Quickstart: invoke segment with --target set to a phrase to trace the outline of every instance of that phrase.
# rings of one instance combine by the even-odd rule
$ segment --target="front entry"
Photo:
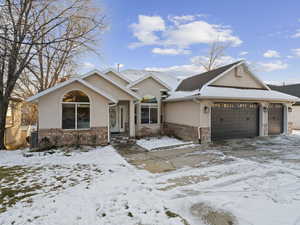
[[[127,117],[126,116],[126,107],[123,105],[118,105],[120,106],[116,106],[110,107],[109,113],[110,125],[110,132],[112,133],[116,133],[125,132],[125,122]]]
[[[284,116],[283,110],[284,108],[282,104],[271,104],[269,105],[268,116],[268,125],[269,135],[278,135],[282,133],[283,133],[283,114]]]

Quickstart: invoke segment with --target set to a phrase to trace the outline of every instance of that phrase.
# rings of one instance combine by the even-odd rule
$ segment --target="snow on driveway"
[[[175,138],[171,137],[164,136],[162,137],[144,138],[144,139],[137,140],[137,144],[142,147],[150,151],[153,150],[160,148],[176,146],[180,145],[191,144],[191,142],[185,142]]]

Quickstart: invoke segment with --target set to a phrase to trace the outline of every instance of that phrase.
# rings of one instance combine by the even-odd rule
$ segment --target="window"
[[[62,128],[65,129],[85,129],[90,128],[90,104],[89,99],[87,95],[80,91],[71,91],[64,96],[62,106]]]
[[[142,105],[141,108],[141,123],[144,124],[157,124],[158,122],[158,109],[156,104],[152,105]]]

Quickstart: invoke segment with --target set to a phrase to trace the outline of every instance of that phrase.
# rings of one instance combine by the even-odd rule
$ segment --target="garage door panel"
[[[284,109],[282,104],[271,104],[269,105],[268,116],[268,125],[269,135],[277,135],[283,133],[283,109]]]
[[[212,139],[219,139],[240,138],[244,138],[258,136],[258,105],[254,103],[216,103],[212,108]]]

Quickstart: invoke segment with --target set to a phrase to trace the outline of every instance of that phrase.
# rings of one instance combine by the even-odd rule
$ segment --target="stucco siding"
[[[197,103],[192,101],[183,101],[181,102],[168,102],[164,104],[164,114],[165,122],[169,123],[180,124],[189,126],[198,127],[200,126],[200,104]]]
[[[293,107],[292,116],[291,114],[292,119],[291,119],[293,123],[293,128],[296,129],[300,129],[300,106],[295,106]]]
[[[84,79],[90,83],[94,86],[104,91],[113,97],[118,100],[132,100],[133,98],[133,97],[115,85],[108,81],[98,75],[94,74],[96,75],[92,75]]]
[[[118,76],[114,73],[113,72],[109,72],[105,74],[107,76],[111,79],[118,83],[119,84],[123,86],[125,86],[129,84],[128,82]]]
[[[133,86],[132,88],[137,88],[137,89],[136,93],[141,97],[145,96],[146,95],[150,95],[155,96],[158,98],[160,98],[161,94],[161,89],[166,89],[166,87],[165,87],[152,78],[148,78]]]
[[[38,103],[39,107],[39,129],[61,128],[61,118],[62,110],[61,103],[63,95],[69,91],[76,90],[81,90],[89,96],[90,100],[90,127],[108,127],[108,106],[109,100],[101,96],[97,93],[93,91],[81,84],[76,82],[59,89],[40,98]]]
[[[230,71],[225,75],[214,82],[213,81],[212,85],[223,86],[233,87],[252,88],[264,88],[264,86],[259,82],[252,76],[251,76],[249,71],[242,65],[238,66],[241,68],[242,68],[242,72],[240,75],[242,76],[236,76],[236,71],[240,71],[235,69],[234,69]]]

